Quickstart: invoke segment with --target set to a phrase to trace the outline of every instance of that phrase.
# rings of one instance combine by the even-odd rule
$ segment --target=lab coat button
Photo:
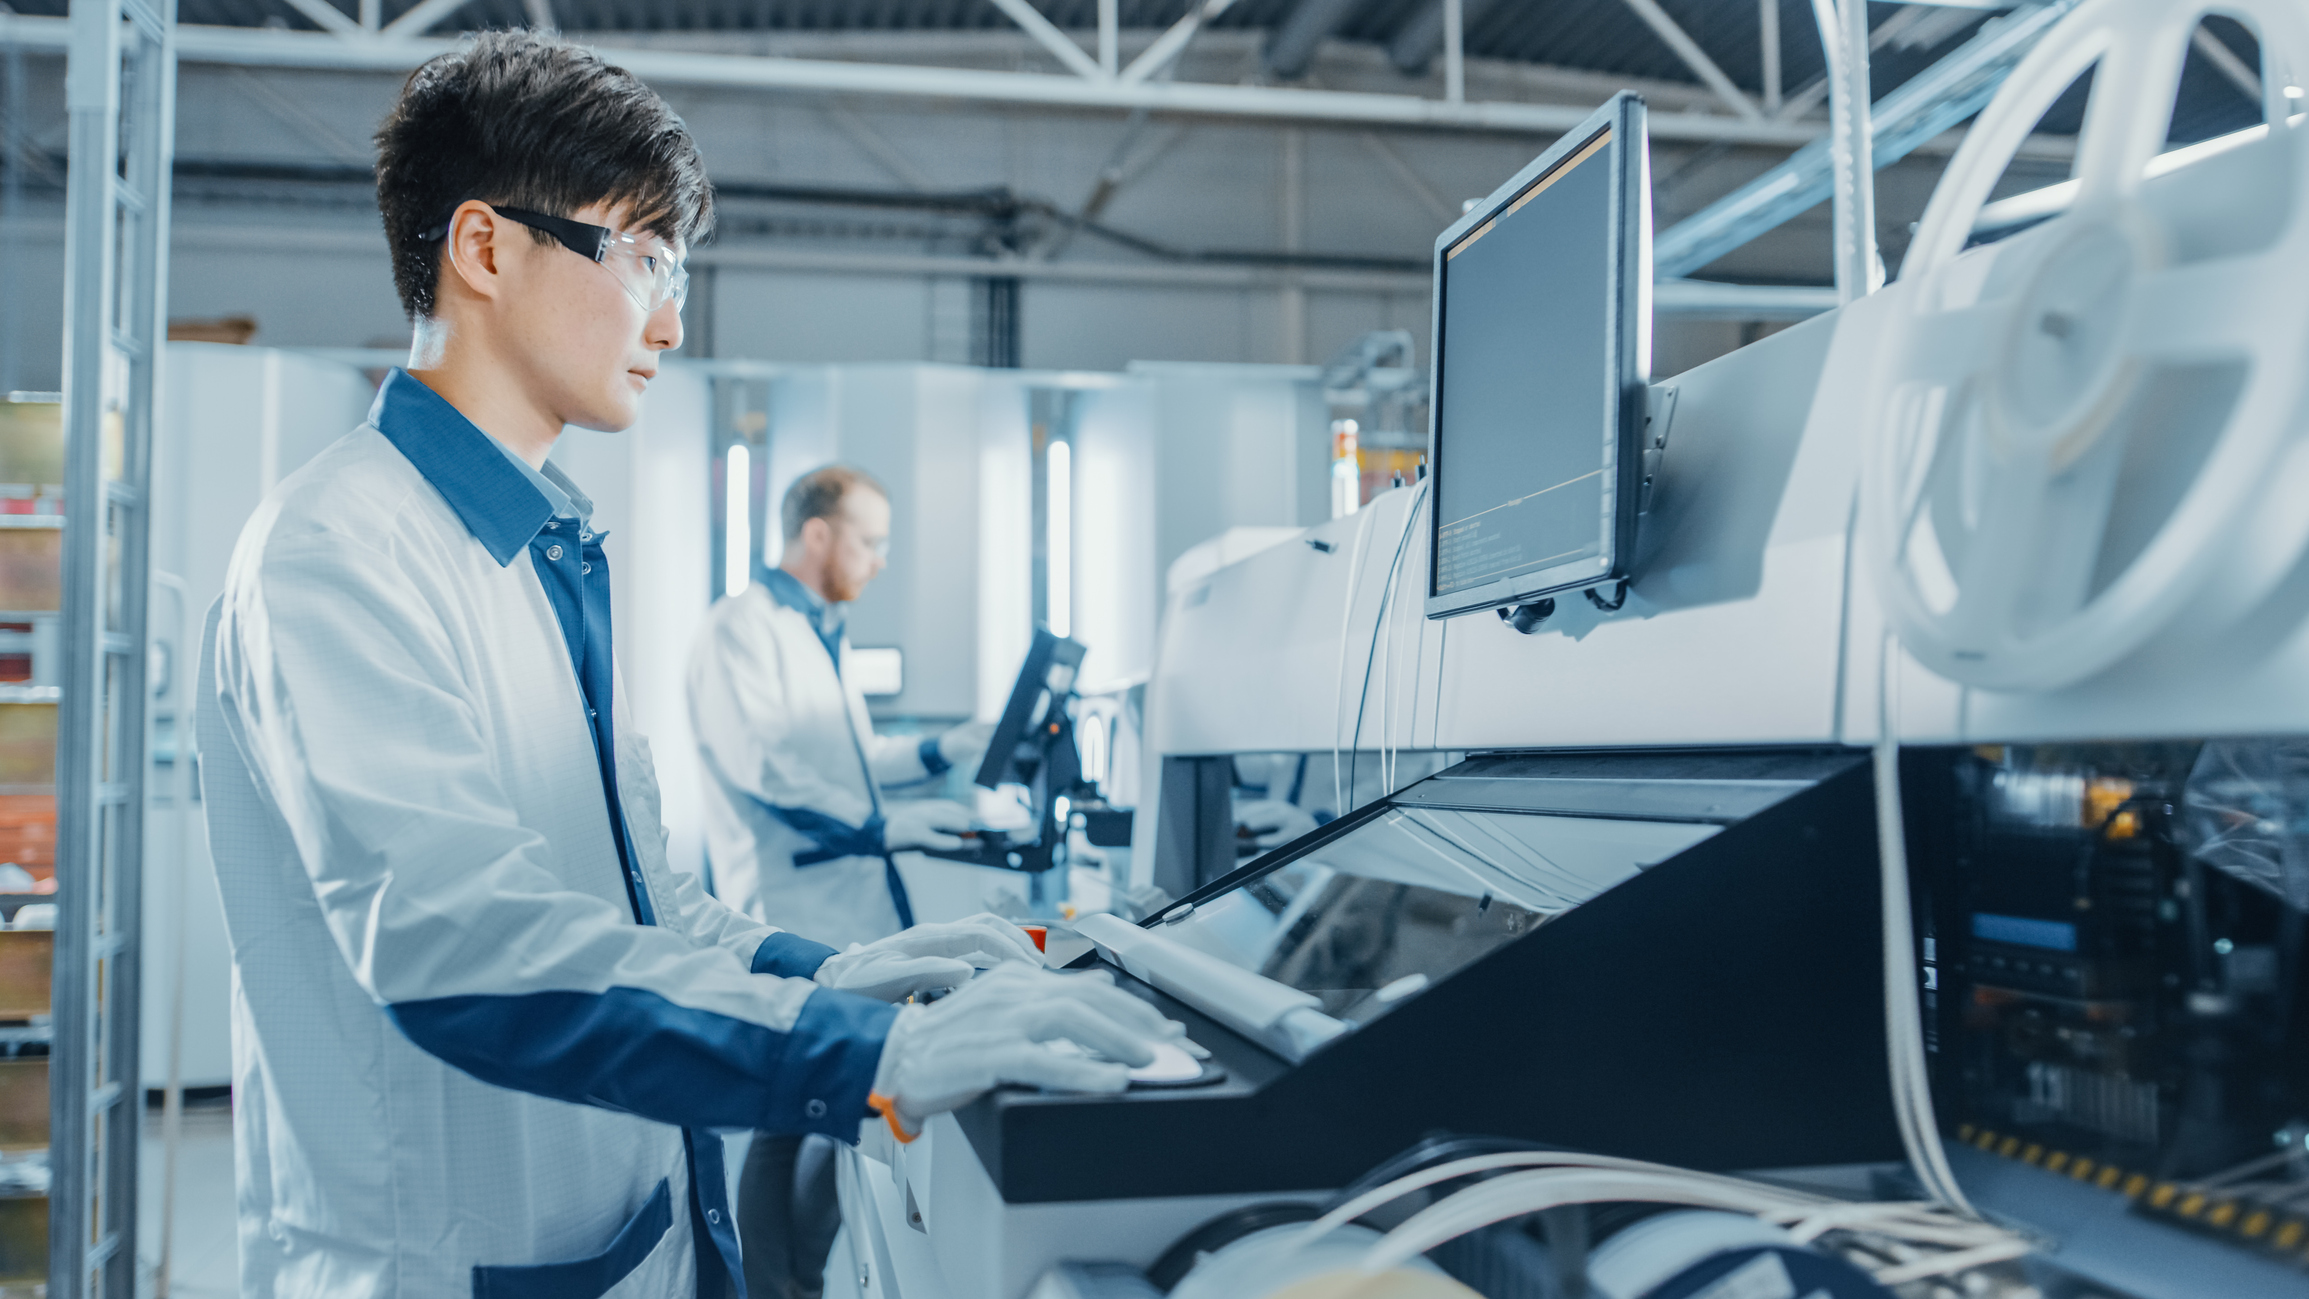
[[[823,1118],[827,1112],[826,1103],[821,1099],[813,1098],[806,1103],[805,1110],[807,1116],[813,1119]]]
[[[550,531],[557,531],[558,527],[557,522],[548,520],[544,525],[544,529]]]
[[[589,575],[592,570],[589,562],[581,563],[581,575]]]
[[[719,1225],[721,1220],[721,1216],[718,1209],[708,1209],[705,1216],[710,1225]]]
[[[557,545],[548,546],[546,553],[546,558],[550,561],[557,561],[562,557],[563,551],[561,547]]]

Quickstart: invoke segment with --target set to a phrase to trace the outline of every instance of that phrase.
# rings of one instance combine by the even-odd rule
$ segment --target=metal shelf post
[[[57,749],[57,903],[51,1078],[49,1295],[54,1299],[134,1299],[137,1278],[136,1197],[141,1096],[138,1021],[150,444],[162,351],[175,87],[175,0],[72,0],[66,86],[69,120],[65,318],[66,527],[63,547],[62,654]]]

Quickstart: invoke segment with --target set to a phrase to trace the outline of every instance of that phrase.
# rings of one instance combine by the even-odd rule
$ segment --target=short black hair
[[[680,118],[644,82],[585,48],[543,33],[509,29],[482,33],[463,49],[431,59],[414,71],[376,134],[378,196],[400,302],[412,320],[433,315],[443,242],[418,238],[470,199],[564,216],[603,200],[630,208],[634,225],[692,247],[711,229],[713,196],[697,147]],[[532,230],[540,244],[551,237]]]
[[[798,539],[806,522],[812,519],[834,517],[851,488],[863,486],[888,501],[888,493],[879,482],[862,470],[843,464],[828,464],[803,475],[790,486],[783,499],[781,513],[784,540],[790,543]]]

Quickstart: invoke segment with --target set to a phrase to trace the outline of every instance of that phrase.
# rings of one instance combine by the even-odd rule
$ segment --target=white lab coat
[[[895,934],[901,925],[881,852],[880,786],[920,780],[930,774],[921,757],[921,739],[876,736],[861,692],[841,675],[805,611],[782,601],[761,581],[714,605],[693,646],[687,674],[691,717],[707,779],[703,802],[708,848],[717,896],[752,917],[839,947]],[[797,857],[843,854],[797,865]]]
[[[561,632],[526,549],[499,563],[448,499],[377,426],[373,419],[277,486],[245,529],[208,635],[200,725],[204,798],[234,956],[235,1123],[242,1290],[246,1296],[668,1296],[693,1292],[700,1235],[728,1233],[716,1128],[775,1128],[855,1139],[890,1008],[820,988],[803,978],[828,950],[742,918],[666,865],[650,754],[615,691],[618,789],[644,893],[638,904],[625,887],[584,700]]]

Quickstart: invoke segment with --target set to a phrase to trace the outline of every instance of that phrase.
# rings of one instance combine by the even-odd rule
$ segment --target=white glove
[[[973,721],[956,726],[942,733],[937,740],[938,752],[949,765],[973,775],[982,761],[995,729],[995,723]]]
[[[970,981],[973,971],[1021,961],[1041,968],[1044,959],[1030,937],[1014,924],[986,912],[958,921],[919,925],[869,944],[854,944],[846,951],[828,957],[812,978],[818,985],[894,1002],[926,990],[956,987]]]
[[[925,848],[958,849],[964,845],[958,833],[969,829],[973,820],[971,809],[950,799],[896,800],[885,805],[885,848],[890,851]]]
[[[998,1085],[1009,1083],[1064,1090],[1115,1093],[1127,1088],[1129,1068],[1153,1063],[1156,1044],[1181,1038],[1183,1026],[1162,1017],[1151,1005],[1117,988],[1105,973],[1064,974],[1008,963],[983,974],[940,1001],[901,1008],[885,1042],[872,1090],[893,1100],[906,1127],[916,1128],[928,1117],[960,1107]],[[1045,1044],[1062,1038],[1108,1059],[1093,1059]]]
[[[1311,812],[1287,801],[1267,799],[1237,801],[1233,806],[1233,816],[1236,824],[1238,846],[1254,846],[1261,851],[1273,849],[1313,831],[1318,826]]]

